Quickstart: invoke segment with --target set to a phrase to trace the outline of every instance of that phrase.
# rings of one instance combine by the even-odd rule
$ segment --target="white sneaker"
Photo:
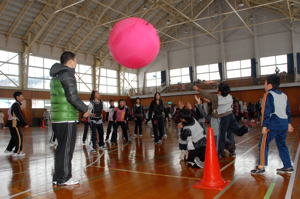
[[[52,146],[56,146],[56,143],[51,140],[50,139],[50,143]]]
[[[194,160],[195,164],[200,168],[204,168],[204,162],[201,161],[199,157],[195,157]]]
[[[82,145],[86,145],[86,144],[83,140]]]
[[[99,146],[99,149],[102,150],[106,150],[107,148],[107,146],[105,145],[101,146]]]
[[[166,134],[162,137],[167,138],[167,134]]]
[[[134,134],[134,137],[137,137],[137,134]]]
[[[142,138],[142,135],[139,135],[140,138]]]
[[[257,120],[257,124],[260,124],[259,120],[258,122]]]
[[[151,137],[154,137],[154,134],[152,134]]]
[[[61,186],[64,185],[73,185],[81,183],[79,181],[79,180],[72,178],[71,178],[66,182],[57,184]]]
[[[13,155],[14,153],[14,152],[6,150],[4,151],[5,155]]]
[[[20,157],[25,156],[25,153],[21,152],[17,153],[13,153],[13,155],[11,156],[16,157]]]

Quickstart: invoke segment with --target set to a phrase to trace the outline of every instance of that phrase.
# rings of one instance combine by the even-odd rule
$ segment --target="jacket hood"
[[[50,71],[50,75],[51,77],[55,77],[58,73],[65,70],[71,72],[73,74],[75,74],[75,69],[72,69],[65,65],[63,65],[59,63],[55,63],[51,68]]]

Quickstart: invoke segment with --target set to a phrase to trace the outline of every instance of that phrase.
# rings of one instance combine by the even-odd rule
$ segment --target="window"
[[[11,87],[19,87],[19,54],[17,53],[6,51],[0,50],[0,66],[1,64],[0,70],[4,73],[0,73],[0,86]]]
[[[233,78],[246,77],[250,77],[251,75],[251,60],[249,59],[245,60],[243,60],[228,62],[226,63],[227,71],[227,78]]]
[[[185,67],[187,68],[174,69],[170,70],[170,84],[176,84],[180,82],[181,83],[186,83],[190,82],[189,69],[189,67]]]
[[[156,72],[146,73],[146,83],[147,87],[151,87],[160,86],[161,84],[161,72],[160,71]]]
[[[77,75],[75,75],[77,82],[77,88],[78,92],[91,92],[92,88],[92,67],[90,66],[78,64],[75,71]]]
[[[219,68],[217,62],[216,64],[212,64],[206,65],[197,66],[196,71],[197,69],[197,79],[202,80],[218,80],[220,79]]]
[[[277,66],[282,73],[283,71],[287,72],[287,55],[278,55],[276,56],[264,57],[260,58],[260,67],[261,75],[266,75],[275,73],[275,70]]]
[[[10,108],[11,106],[15,101],[16,100],[12,98],[10,99],[5,99],[1,98],[0,101],[0,108]],[[4,114],[6,114],[5,112]]]
[[[101,93],[118,94],[118,84],[117,71],[115,70],[113,70],[101,68],[100,75],[100,80],[99,91]],[[99,80],[99,76],[97,73],[96,80],[97,85]]]
[[[126,81],[125,79],[124,83],[124,89],[127,90],[131,89],[131,87],[135,89],[136,91],[137,87],[137,74],[127,73],[125,71],[125,78],[128,80]],[[122,74],[120,77],[120,78],[122,81],[124,77],[123,76]],[[130,82],[130,86],[129,84]]]
[[[34,109],[38,109],[47,107],[51,107],[51,104],[50,100],[36,99],[32,99],[32,108]]]
[[[50,82],[51,78],[49,73],[51,68],[53,64],[58,63],[60,62],[57,60],[50,59],[39,57],[34,56],[30,56],[29,58],[28,77],[28,88],[42,89],[46,89],[49,90],[50,88]]]

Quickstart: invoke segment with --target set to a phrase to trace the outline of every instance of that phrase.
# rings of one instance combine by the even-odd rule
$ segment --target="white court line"
[[[27,192],[31,191],[31,189],[24,191],[14,195],[8,197],[11,198],[12,198]]]
[[[293,166],[294,170],[291,176],[288,187],[286,194],[285,199],[290,199],[292,194],[295,178],[297,170],[297,166],[299,157],[300,149],[300,143],[299,143],[296,156],[294,161],[294,165]]]

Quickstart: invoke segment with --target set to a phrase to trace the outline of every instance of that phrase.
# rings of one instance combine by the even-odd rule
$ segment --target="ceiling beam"
[[[1,4],[0,5],[0,17],[2,14],[9,2],[9,0],[3,0]]]
[[[234,12],[242,22],[247,28],[251,33],[254,37],[255,35],[248,25],[247,24],[236,10],[229,2],[228,0],[225,0],[229,6]]]
[[[28,10],[31,6],[33,2],[34,1],[27,1],[26,3],[21,10],[18,15],[15,19],[13,23],[8,31],[6,35],[6,42],[8,42],[10,38],[13,34],[16,29],[22,20],[24,16]]]

